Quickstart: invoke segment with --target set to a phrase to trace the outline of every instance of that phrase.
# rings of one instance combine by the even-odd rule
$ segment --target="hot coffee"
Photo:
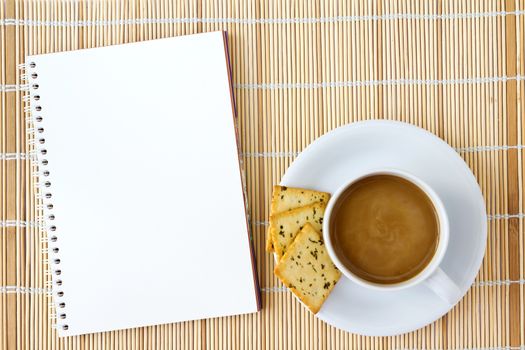
[[[333,209],[330,225],[330,235],[336,254],[341,262],[354,274],[364,280],[380,284],[394,284],[406,281],[419,274],[432,260],[439,242],[439,219],[433,204],[427,194],[416,185],[406,179],[392,175],[371,175],[355,182],[342,193]]]

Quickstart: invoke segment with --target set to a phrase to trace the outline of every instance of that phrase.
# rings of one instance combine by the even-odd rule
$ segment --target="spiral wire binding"
[[[36,62],[30,62],[17,66],[21,71],[21,78],[27,88],[24,93],[23,100],[25,104],[24,109],[26,116],[26,128],[28,139],[29,152],[32,156],[32,176],[35,181],[37,204],[37,222],[44,231],[42,239],[42,252],[48,254],[44,262],[47,266],[45,276],[51,275],[51,287],[54,300],[50,305],[51,311],[51,319],[55,320],[57,329],[67,330],[69,326],[61,320],[66,320],[66,304],[63,300],[64,292],[62,288],[63,281],[59,278],[62,273],[60,266],[60,250],[58,246],[59,240],[59,231],[54,223],[55,215],[53,211],[51,174],[48,168],[49,163],[45,156],[47,154],[43,112],[43,108],[40,102],[39,87],[39,82]]]

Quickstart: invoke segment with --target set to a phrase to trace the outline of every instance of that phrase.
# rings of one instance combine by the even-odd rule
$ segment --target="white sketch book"
[[[37,156],[40,193],[43,197],[45,222],[49,233],[49,259],[59,335],[66,336],[190,320],[255,312],[260,309],[260,300],[247,221],[236,134],[234,105],[225,32],[213,32],[130,44],[27,57],[25,67],[29,88],[29,112]]]

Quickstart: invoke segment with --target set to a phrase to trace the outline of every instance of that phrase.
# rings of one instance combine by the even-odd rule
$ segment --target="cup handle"
[[[437,268],[435,272],[429,277],[423,283],[436,294],[450,305],[456,304],[457,300],[461,298],[462,292],[452,279],[441,269]]]

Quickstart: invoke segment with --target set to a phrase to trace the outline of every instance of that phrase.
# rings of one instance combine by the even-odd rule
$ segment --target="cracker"
[[[299,188],[295,188],[282,186],[274,186],[273,190],[271,208],[271,215],[277,214],[288,210],[312,204],[316,202],[322,202],[327,203],[330,197],[329,193]]]
[[[319,233],[314,228],[310,223],[307,223],[297,235],[295,239],[275,268],[275,273],[288,288],[297,296],[301,299],[304,303],[313,313],[317,313],[341,276],[340,272],[335,266],[330,258]]]
[[[267,232],[266,247],[266,251],[270,253],[274,252],[273,239],[272,241],[271,230],[271,226],[269,226]]]
[[[317,202],[317,203],[294,209],[274,215],[270,219],[270,230],[271,238],[273,242],[273,246],[279,260],[284,254],[287,248],[292,242],[297,234],[303,227],[306,223],[310,222],[316,230],[322,232],[322,227],[324,212],[326,205],[326,203]]]
[[[312,204],[316,202],[322,202],[327,203],[330,198],[330,194],[328,193],[305,189],[282,186],[274,186],[273,188],[270,217],[285,211]],[[271,233],[271,224],[267,234],[266,247],[267,252],[274,252],[274,246]]]

